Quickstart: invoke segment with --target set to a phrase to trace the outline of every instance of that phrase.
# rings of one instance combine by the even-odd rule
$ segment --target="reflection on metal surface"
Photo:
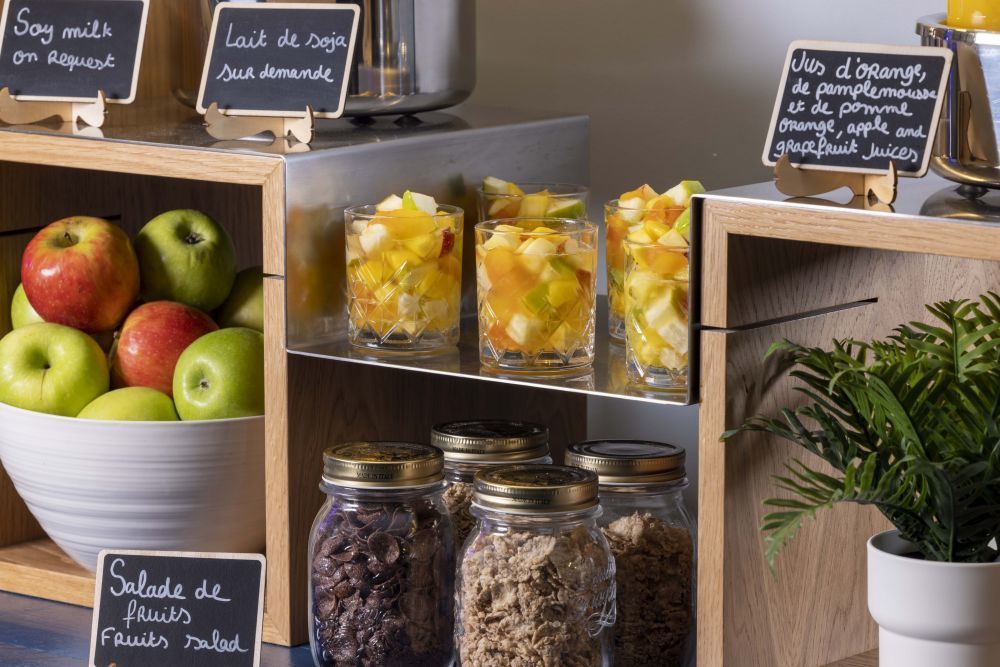
[[[251,145],[256,152],[266,153],[279,156],[290,155],[309,152],[311,149],[309,144],[289,140],[287,137],[273,139],[270,143],[265,142],[263,143],[255,142]],[[219,141],[213,144],[213,148],[232,150],[236,150],[247,147],[247,140],[232,140],[228,141]]]
[[[932,217],[996,223],[1000,223],[1000,192],[992,190],[985,193],[978,192],[966,186],[949,186],[938,191],[926,199],[920,211],[921,215]]]
[[[391,193],[401,194],[406,189],[433,195],[439,203],[456,205],[466,210],[463,256],[463,312],[467,317],[475,312],[474,226],[477,222],[475,189],[485,176],[498,173],[520,180],[562,180],[586,182],[588,169],[588,123],[586,117],[539,116],[507,111],[500,114],[470,115],[428,114],[431,122],[412,128],[385,121],[359,127],[349,123],[353,134],[368,141],[286,158],[287,207],[286,258],[288,301],[288,347],[297,349],[342,338],[346,333],[346,271],[343,211],[347,207],[378,202]],[[439,122],[441,116],[454,119],[445,126]],[[439,129],[428,131],[423,128],[436,125]]]
[[[474,89],[476,78],[476,3],[472,0],[347,0],[361,9],[355,58],[345,108],[345,116],[409,114],[453,106],[467,99]],[[178,14],[189,22],[179,28],[193,41],[192,48],[201,55],[206,51],[214,9],[224,0],[170,0],[191,5]],[[180,79],[174,82],[175,95],[186,104],[193,106],[202,71],[200,67],[178,68],[175,73]],[[294,0],[298,2],[328,2],[332,0]],[[251,0],[259,2],[286,2],[290,0]]]
[[[872,211],[890,213],[894,212],[893,206],[884,202],[876,200],[867,196],[857,195],[849,201],[845,203],[840,203],[817,197],[795,197],[787,199],[788,203],[848,209]]]
[[[939,124],[931,165],[936,172],[951,180],[994,188],[1000,188],[1000,77],[1000,33],[977,30],[967,30],[944,25],[944,14],[923,17],[916,26],[923,45],[950,48],[954,54],[951,74]]]
[[[485,381],[532,387],[545,387],[555,390],[596,395],[621,397],[653,403],[683,405],[689,402],[686,395],[663,393],[638,394],[631,392],[623,381],[624,375],[624,346],[611,343],[605,326],[597,326],[596,360],[590,372],[575,376],[500,376],[483,370],[479,362],[478,335],[475,317],[463,319],[461,341],[456,349],[457,367],[453,356],[440,359],[415,359],[400,355],[394,358],[376,358],[350,345],[344,336],[328,342],[290,346],[289,351],[295,354],[432,373],[456,377],[476,378]],[[607,322],[607,299],[601,296],[598,303],[597,322]]]

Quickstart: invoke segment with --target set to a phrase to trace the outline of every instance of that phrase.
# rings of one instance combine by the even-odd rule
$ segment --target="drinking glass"
[[[589,201],[589,191],[587,187],[573,184],[532,182],[516,184],[523,194],[495,193],[486,192],[481,186],[477,191],[480,221],[494,220],[505,218],[520,218],[543,217],[582,220],[588,220],[587,206]]]

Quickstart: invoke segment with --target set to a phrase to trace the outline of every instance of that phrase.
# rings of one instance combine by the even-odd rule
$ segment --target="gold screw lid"
[[[536,459],[549,455],[549,429],[542,424],[502,420],[464,420],[438,424],[432,428],[431,444],[443,450],[445,459],[450,461],[479,462],[512,462]]]
[[[433,484],[443,479],[443,453],[436,448],[427,445],[399,442],[349,442],[330,447],[323,453],[324,465],[323,481],[327,483],[340,486],[363,488],[388,488],[417,487]]]
[[[685,477],[685,450],[675,445],[649,441],[623,440],[596,440],[572,444],[567,451],[565,463],[592,471],[598,475],[601,484],[623,485],[634,484],[644,484],[674,481]]]
[[[513,513],[534,513],[582,510],[596,506],[598,502],[598,477],[592,472],[574,467],[540,464],[522,464],[485,469],[476,473],[474,480],[474,503],[481,506]]]

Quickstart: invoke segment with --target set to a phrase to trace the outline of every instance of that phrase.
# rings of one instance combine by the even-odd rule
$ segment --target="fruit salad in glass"
[[[481,221],[509,218],[555,218],[579,220],[587,220],[587,205],[590,191],[584,186],[560,183],[523,183],[519,185],[493,177],[487,177],[478,191],[479,212]]]
[[[514,373],[563,372],[590,367],[594,358],[597,248],[597,231],[595,225],[577,220],[561,219],[515,218],[483,222],[476,226],[476,252],[480,349],[481,364],[488,369]]]
[[[625,295],[626,365],[629,384],[645,388],[680,391],[687,387],[689,338],[689,250],[686,242],[678,232],[676,236],[664,235],[657,243],[643,243],[626,239],[624,246],[626,258],[626,272],[624,280]]]
[[[625,240],[652,244],[660,242],[661,238],[668,244],[677,244],[679,235],[687,245],[690,225],[690,200],[693,195],[703,193],[705,189],[700,182],[687,180],[682,182],[663,194],[659,194],[648,185],[627,192],[605,205],[606,241],[606,258],[609,306],[609,332],[613,339],[624,340],[625,336]]]
[[[378,204],[350,208],[345,212],[349,322],[349,340],[354,345],[370,349],[406,352],[429,352],[454,346],[458,342],[460,317],[462,238],[464,214],[460,208],[438,204],[432,197],[408,191],[402,196],[392,195]]]

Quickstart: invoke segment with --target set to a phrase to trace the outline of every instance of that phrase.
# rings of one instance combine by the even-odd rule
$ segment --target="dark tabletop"
[[[87,664],[93,610],[0,592],[0,664],[4,667],[67,667]],[[265,644],[262,653],[261,667],[312,667],[312,662],[308,645],[289,649]]]

